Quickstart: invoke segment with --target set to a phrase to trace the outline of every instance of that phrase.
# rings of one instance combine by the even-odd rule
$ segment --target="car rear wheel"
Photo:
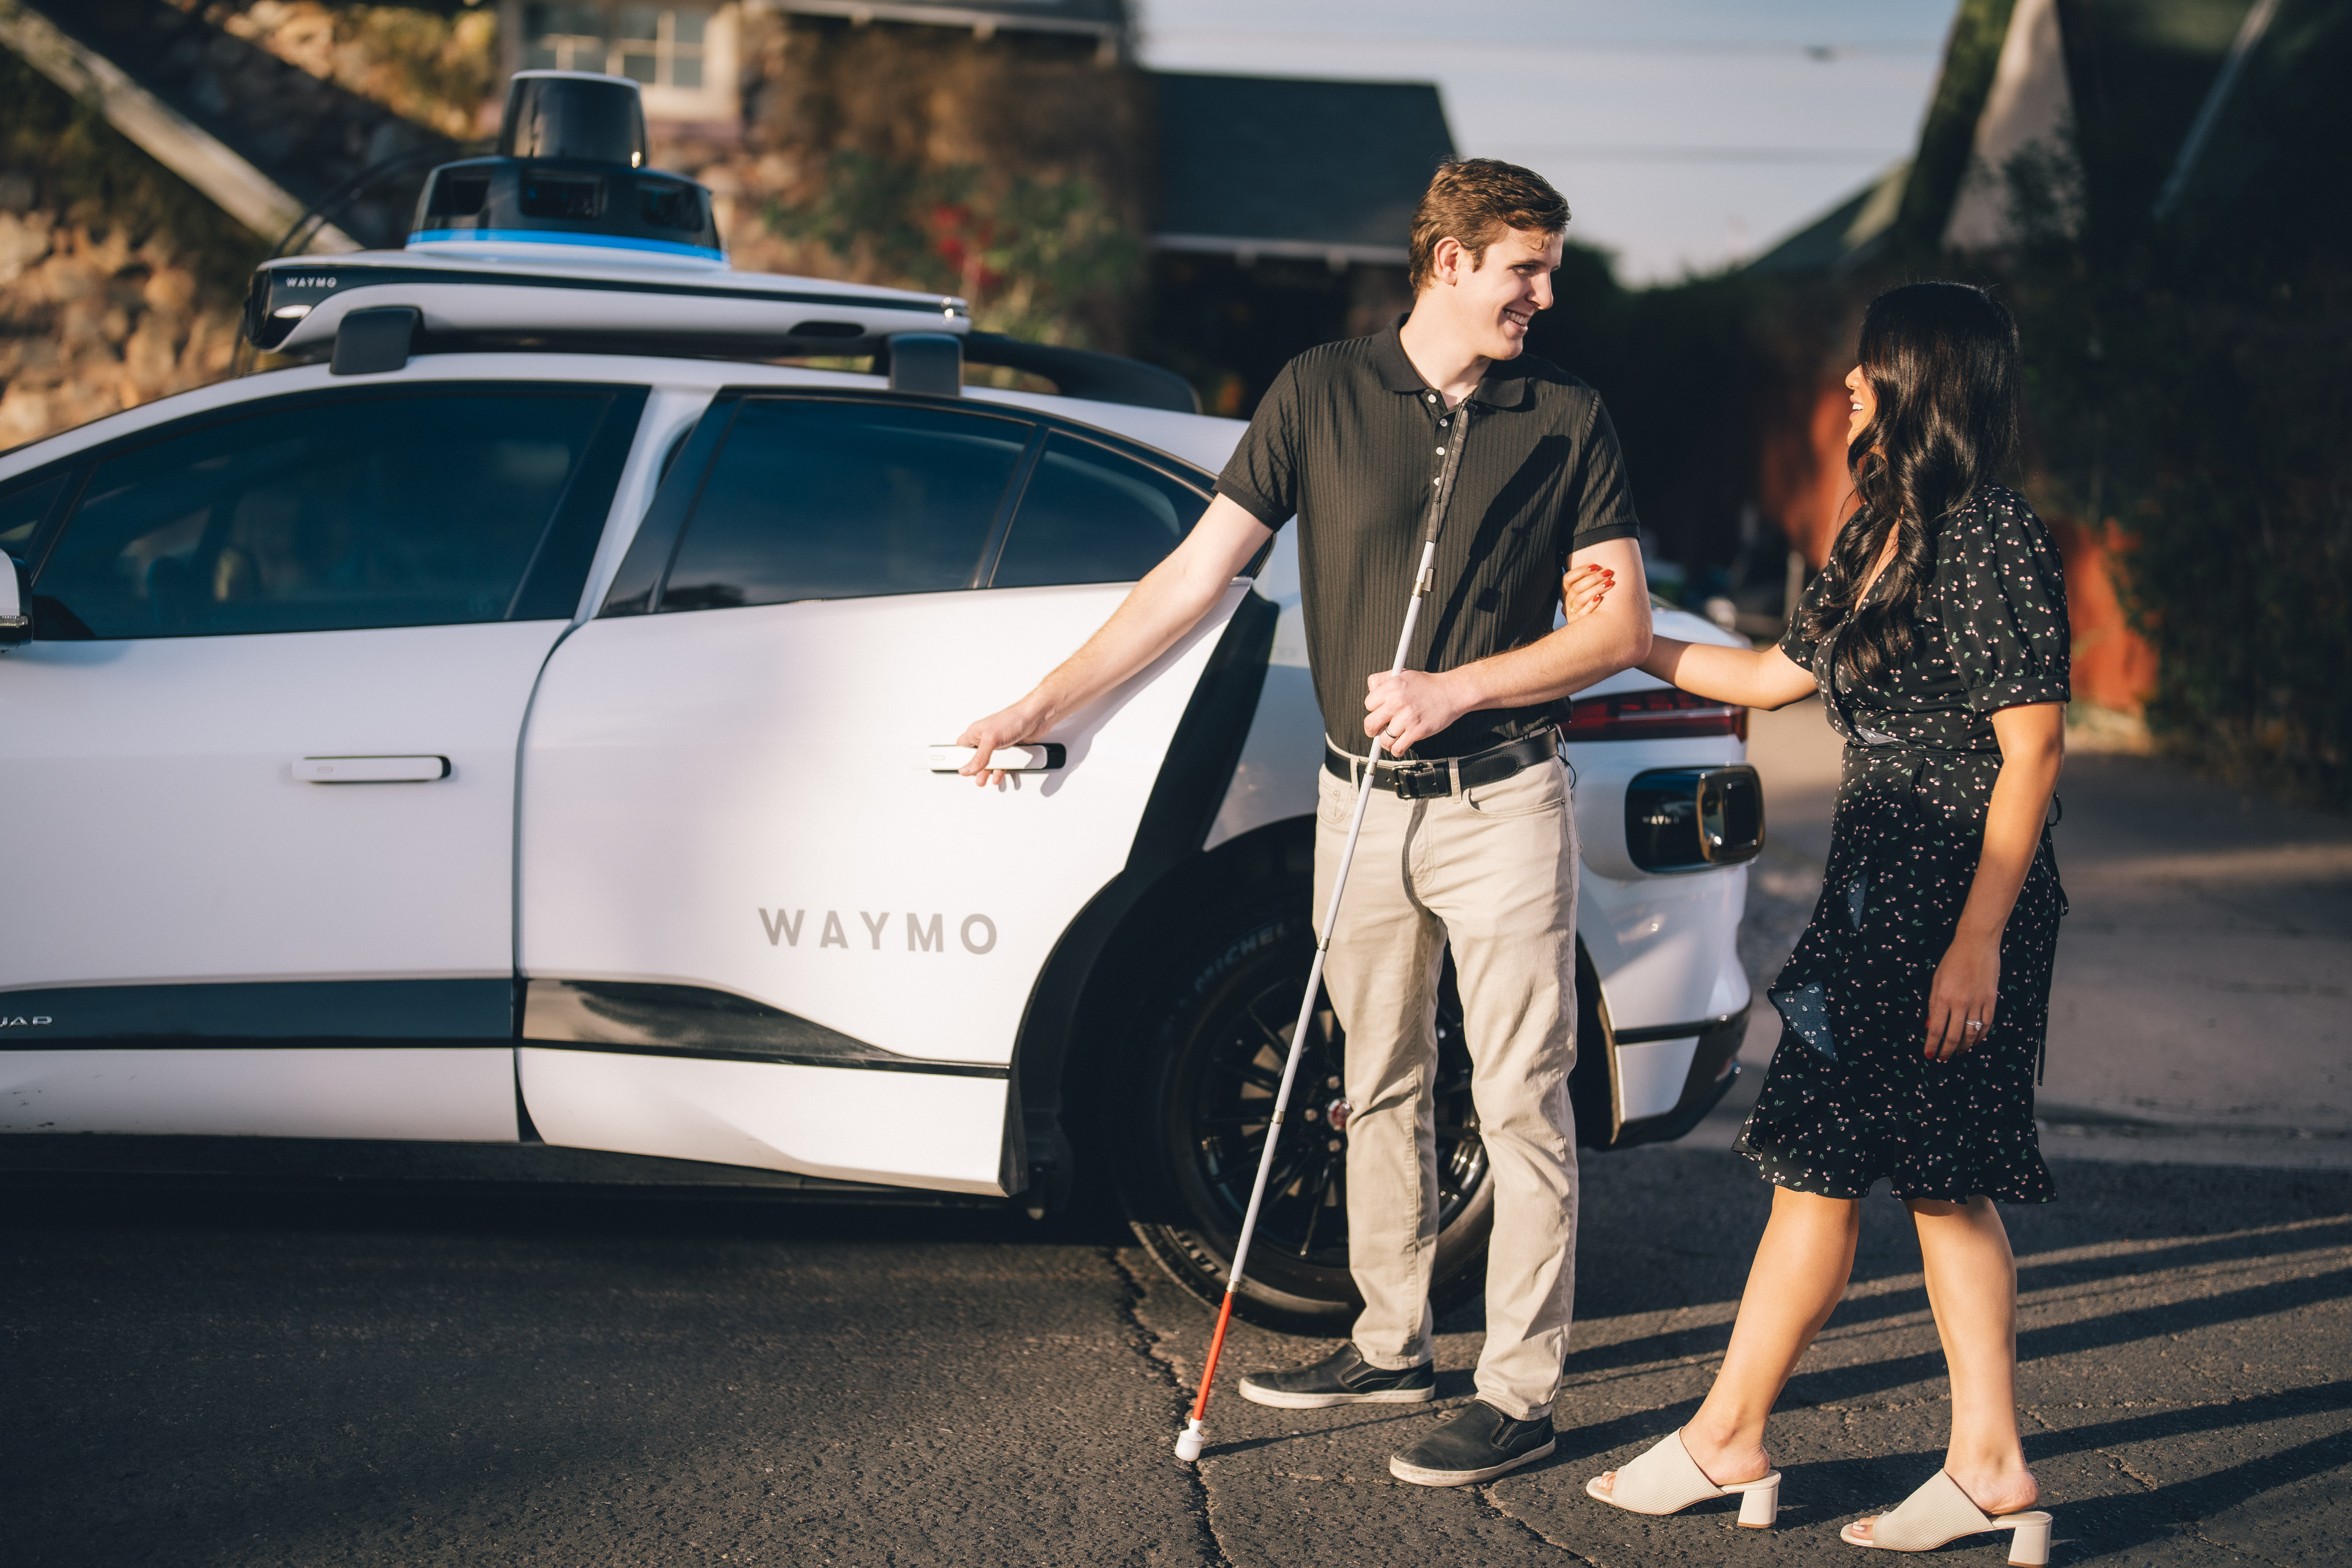
[[[1178,1283],[1207,1303],[1221,1299],[1264,1144],[1313,952],[1307,889],[1301,883],[1231,909],[1206,924],[1207,939],[1190,960],[1175,964],[1139,1016],[1154,1031],[1129,1084],[1129,1123],[1120,1185],[1129,1222],[1148,1250]],[[1362,1305],[1348,1271],[1344,1107],[1335,1128],[1345,1038],[1326,998],[1315,1011],[1235,1313],[1261,1325],[1308,1335],[1343,1334]],[[1439,1003],[1435,1112],[1440,1222],[1431,1298],[1440,1312],[1475,1293],[1482,1282],[1494,1194],[1471,1097],[1471,1069],[1449,963]]]

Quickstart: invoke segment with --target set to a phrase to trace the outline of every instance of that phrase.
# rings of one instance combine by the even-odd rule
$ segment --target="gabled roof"
[[[2011,159],[2037,150],[2066,158],[2080,146],[2095,187],[2081,197],[2168,222],[2217,207],[2278,152],[2279,132],[2263,128],[2277,106],[2342,89],[2326,60],[2352,21],[2341,0],[1961,0],[1919,139],[1885,239],[1908,251],[1997,248],[2015,239],[2005,174]],[[1852,231],[1873,199],[1864,190],[1750,264],[1757,271],[1831,270],[1860,259]]]
[[[1454,153],[1437,89],[1428,83],[1381,83],[1156,72],[1160,202],[1153,243],[1160,248],[1255,256],[1301,256],[1343,262],[1403,263],[1412,214],[1436,165]]]
[[[1749,263],[1745,270],[1753,274],[1843,271],[1870,258],[1884,248],[1901,205],[1913,165],[1907,161],[1896,163],[1830,212],[1784,239]]]

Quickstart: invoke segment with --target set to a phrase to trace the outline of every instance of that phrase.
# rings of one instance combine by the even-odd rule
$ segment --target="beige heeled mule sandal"
[[[1780,1474],[1777,1470],[1758,1480],[1718,1486],[1710,1479],[1687,1452],[1678,1429],[1617,1471],[1613,1487],[1602,1490],[1598,1476],[1588,1482],[1586,1490],[1596,1500],[1636,1513],[1667,1515],[1712,1498],[1738,1495],[1741,1500],[1738,1523],[1745,1528],[1769,1529],[1775,1521]]]
[[[1841,1539],[1851,1545],[1904,1552],[1928,1552],[1967,1535],[2000,1530],[2012,1531],[2007,1560],[2011,1568],[2045,1568],[2053,1517],[2046,1511],[2031,1510],[1993,1517],[1978,1507],[1947,1472],[1940,1470],[1894,1510],[1877,1517],[1869,1538],[1856,1537],[1853,1523],[1841,1530]]]

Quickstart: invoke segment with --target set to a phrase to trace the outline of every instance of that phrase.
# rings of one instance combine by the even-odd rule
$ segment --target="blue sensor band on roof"
[[[487,244],[515,243],[572,245],[588,247],[632,250],[721,262],[727,259],[722,250],[677,242],[602,235],[543,230],[466,229],[412,231],[405,243],[464,242]]]

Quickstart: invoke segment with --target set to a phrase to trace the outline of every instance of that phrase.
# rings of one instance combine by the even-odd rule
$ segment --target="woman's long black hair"
[[[1860,507],[1832,545],[1831,575],[1809,633],[1817,639],[1852,620],[1851,633],[1839,643],[1837,661],[1853,679],[1863,679],[1909,655],[1919,594],[1933,579],[1937,532],[1941,521],[2009,470],[2018,454],[2020,356],[2017,330],[2010,312],[1984,289],[1937,280],[1907,285],[1881,293],[1867,309],[1860,335],[1859,363],[1877,399],[1876,416],[1849,443],[1848,461]],[[1895,552],[1864,606],[1854,603],[1892,531]]]

